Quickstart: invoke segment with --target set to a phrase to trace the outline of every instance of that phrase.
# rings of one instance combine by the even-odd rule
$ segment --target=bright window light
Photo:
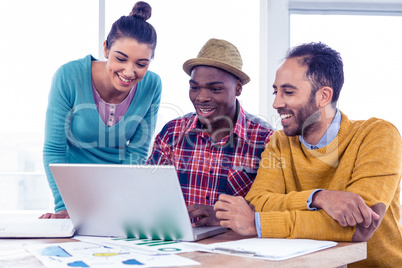
[[[350,119],[358,120],[373,117],[381,118],[391,122],[402,132],[402,105],[400,104],[402,96],[400,88],[402,84],[402,55],[401,51],[402,43],[402,36],[399,31],[402,27],[402,16],[396,16],[335,15],[304,15],[292,14],[290,18],[290,38],[291,46],[307,42],[323,42],[340,52],[344,61],[345,83],[340,95],[338,108],[345,113]]]
[[[54,73],[59,66],[69,61],[83,57],[88,54],[98,54],[98,0],[43,0],[39,1],[23,0],[5,0],[0,2],[0,33],[1,37],[0,48],[2,52],[2,63],[0,67],[0,98],[3,102],[0,106],[1,121],[0,136],[0,209],[14,210],[19,209],[53,209],[53,202],[44,172],[42,161],[42,154],[45,114],[50,83]]]

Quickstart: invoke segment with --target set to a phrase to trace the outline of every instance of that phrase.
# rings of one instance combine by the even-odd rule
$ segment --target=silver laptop
[[[195,241],[224,232],[227,230],[219,226],[192,227],[176,172],[174,166],[156,166],[81,164],[50,164],[50,168],[77,234],[95,236],[128,237],[184,241]]]

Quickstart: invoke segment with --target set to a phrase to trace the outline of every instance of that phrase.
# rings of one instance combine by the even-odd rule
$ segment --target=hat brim
[[[250,80],[249,76],[242,71],[232,66],[222,62],[216,60],[204,58],[195,58],[193,59],[187,60],[183,65],[183,70],[190,76],[191,76],[191,72],[194,67],[199,66],[209,66],[218,68],[230,73],[234,75],[240,79],[243,85],[247,84]]]

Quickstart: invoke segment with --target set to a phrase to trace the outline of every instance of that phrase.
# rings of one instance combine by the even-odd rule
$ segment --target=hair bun
[[[150,18],[152,13],[152,9],[150,5],[148,3],[141,1],[140,1],[136,3],[133,8],[129,15],[132,16],[142,19],[145,21],[149,19]]]

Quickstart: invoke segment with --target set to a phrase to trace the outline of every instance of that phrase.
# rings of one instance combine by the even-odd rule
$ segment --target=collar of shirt
[[[315,149],[319,149],[324,147],[326,146],[335,139],[338,134],[340,127],[341,119],[341,115],[339,110],[337,109],[336,113],[332,122],[325,133],[321,139],[317,144],[318,145],[312,145],[305,141],[303,137],[300,134],[299,138],[300,142],[307,148],[311,150]]]
[[[237,119],[231,132],[229,135],[224,137],[221,141],[225,141],[225,143],[232,134],[236,134],[239,138],[243,139],[247,139],[246,120],[246,116],[244,111],[237,100],[236,99],[236,103],[238,114]],[[190,125],[187,129],[185,133],[193,132],[200,133],[202,136],[209,135],[205,130],[203,126],[199,120],[198,121],[198,116],[196,115]]]

